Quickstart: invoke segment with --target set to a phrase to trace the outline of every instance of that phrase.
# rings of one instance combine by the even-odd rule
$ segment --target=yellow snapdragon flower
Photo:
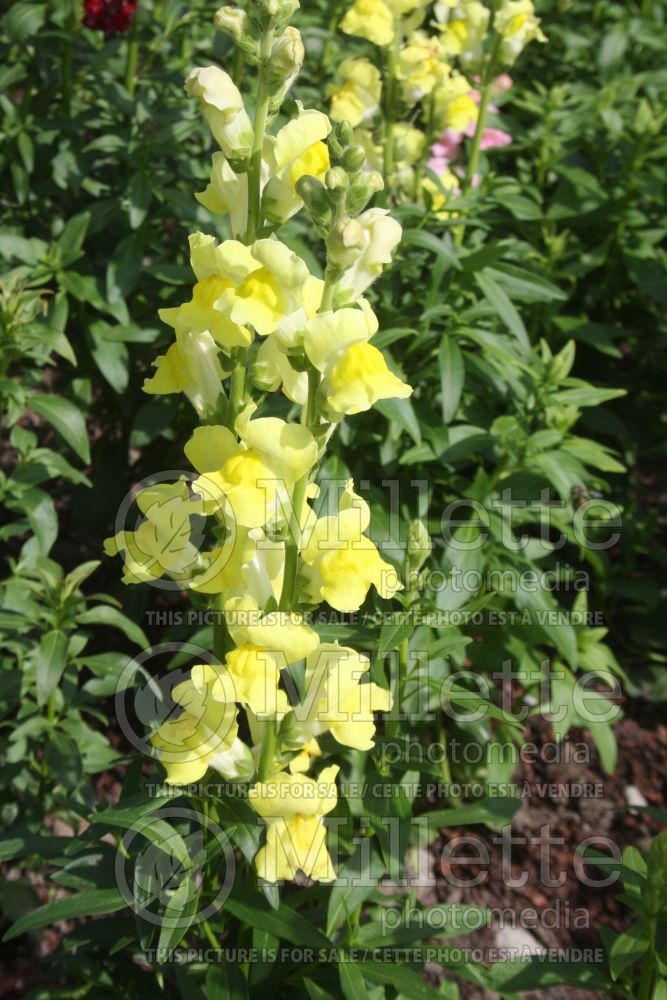
[[[326,115],[316,109],[306,109],[297,101],[298,113],[274,137],[270,136],[265,141],[263,155],[268,177],[262,196],[262,210],[271,221],[284,222],[301,209],[303,202],[296,190],[297,182],[306,175],[322,181],[330,165],[328,146],[325,141],[331,130],[331,123]]]
[[[390,7],[382,0],[355,0],[352,6],[348,9],[340,25],[341,30],[347,34],[363,38],[379,46],[385,46],[391,44],[395,36],[395,27],[394,16]]]
[[[368,304],[364,301],[362,309],[347,308],[321,313],[308,322],[304,336],[304,349],[309,360],[324,376],[327,402],[334,420],[340,420],[345,415],[365,411],[380,399],[408,397],[413,390],[389,370],[381,352],[367,342],[377,330],[377,319]]]
[[[218,357],[219,348],[208,330],[177,333],[175,342],[168,349],[166,354],[158,356],[153,363],[156,370],[153,376],[144,380],[143,391],[149,394],[164,395],[183,392],[201,417],[215,407],[223,388],[222,381],[225,375]]]
[[[249,246],[232,239],[218,245],[213,237],[198,233],[190,237],[191,263],[199,283],[214,277],[219,284],[215,287],[219,293],[213,301],[214,309],[239,328],[252,327],[261,337],[273,333],[282,325],[314,315],[321,301],[324,282],[311,276],[305,263],[283,243],[274,238],[261,239]]]
[[[444,55],[457,56],[463,65],[470,65],[478,62],[483,54],[483,42],[488,29],[490,12],[486,6],[477,0],[464,0],[452,9],[444,12],[445,23],[440,25],[441,37],[441,49]]]
[[[346,122],[355,127],[372,119],[379,109],[382,91],[381,71],[368,60],[360,57],[351,57],[344,60],[337,69],[344,82],[341,86],[329,88],[331,101],[330,116],[335,122]]]
[[[188,459],[201,475],[194,483],[193,489],[204,498],[208,512],[221,511],[224,517],[245,528],[261,528],[270,521],[287,517],[289,494],[295,483],[316,464],[318,452],[317,445],[311,432],[301,424],[290,424],[279,418],[249,419],[256,408],[250,403],[236,420],[235,428],[241,440],[237,441],[235,436],[227,427],[210,425],[197,427],[184,449]]]
[[[416,34],[409,43],[401,48],[398,57],[396,74],[402,85],[402,89],[406,100],[410,104],[414,104],[433,91],[438,82],[442,79],[444,71],[438,46],[438,40],[431,40],[425,35]]]
[[[249,801],[255,810],[267,823],[266,843],[257,854],[255,862],[260,878],[270,882],[293,879],[299,870],[309,877],[322,882],[335,881],[336,873],[326,846],[326,828],[321,819],[336,807],[337,793],[335,781],[340,767],[333,765],[323,769],[318,778],[314,779],[302,775],[282,772],[252,787],[249,792]]]
[[[249,749],[238,739],[237,712],[233,697],[233,689],[223,670],[207,664],[193,666],[190,677],[172,690],[172,699],[185,710],[177,718],[164,722],[151,738],[151,742],[167,772],[166,782],[170,784],[189,784],[200,780],[211,765],[228,779],[249,778],[255,769]]]
[[[203,501],[190,499],[187,482],[179,482],[171,484],[160,483],[140,491],[136,497],[137,506],[146,518],[135,531],[122,531],[104,541],[104,552],[111,556],[122,553],[124,564],[123,583],[137,583],[158,579],[167,574],[176,579],[186,579],[194,571],[198,561],[198,551],[191,541],[191,516],[204,514]]]
[[[393,251],[400,241],[402,234],[402,228],[386,209],[370,208],[360,214],[357,218],[348,220],[344,225],[341,232],[341,240],[343,247],[341,258],[345,263],[345,272],[336,285],[336,300],[340,305],[357,301],[382,272],[384,266],[391,262]]]
[[[511,65],[530,41],[546,42],[547,39],[540,27],[540,20],[535,16],[534,7],[532,0],[504,0],[495,16],[494,26],[501,36],[500,56],[505,65]]]
[[[225,661],[228,675],[233,685],[235,702],[248,707],[257,718],[272,717],[281,719],[289,709],[288,699],[285,692],[279,689],[280,675],[280,667],[279,658],[270,651],[247,642],[228,652]]]
[[[362,676],[371,668],[369,659],[350,648],[340,646],[336,643],[323,643],[307,658],[305,705],[307,709],[306,718],[302,720],[297,713],[297,726],[311,738],[330,730],[337,743],[363,751],[372,749],[375,730],[374,711],[390,711],[393,701],[391,693],[373,682],[361,683]]]
[[[325,141],[331,130],[331,124],[326,115],[316,109],[305,109],[297,100],[298,114],[279,130],[276,136],[265,136],[263,147],[260,180],[263,214],[273,222],[283,223],[302,208],[303,202],[296,190],[296,184],[305,174],[322,181],[330,165],[328,146]],[[233,235],[238,236],[245,230],[248,206],[248,173],[236,173],[223,153],[214,153],[212,159],[210,181],[206,189],[194,195],[202,205],[214,214],[229,215]]]
[[[372,584],[382,597],[389,598],[403,588],[395,569],[381,557],[375,544],[364,533],[370,525],[370,509],[364,499],[354,493],[351,479],[340,497],[338,514],[317,518],[312,510],[306,520],[302,536],[301,556],[303,561],[308,597],[315,603],[325,600],[335,609],[344,612],[359,610]]]
[[[256,354],[252,370],[253,383],[258,386],[264,391],[274,392],[281,388],[288,399],[302,406],[306,404],[308,396],[308,377],[307,372],[298,371],[293,368],[287,355],[275,336],[265,338]],[[296,340],[298,333],[295,327],[294,334]]]
[[[225,604],[225,616],[229,632],[234,642],[238,646],[249,643],[256,647],[270,651],[282,669],[304,658],[317,647],[319,640],[317,633],[309,626],[304,623],[303,616],[296,612],[273,611],[267,612],[260,609],[254,599],[248,596],[229,599]]]
[[[187,94],[198,98],[205,118],[215,139],[226,157],[230,159],[243,160],[250,154],[253,140],[253,125],[245,109],[242,96],[229,75],[218,67],[195,67],[187,76],[185,86]]]
[[[191,590],[207,594],[250,595],[261,605],[267,604],[272,598],[278,601],[282,589],[285,560],[285,542],[268,539],[262,529],[248,529],[232,524],[221,546],[201,553],[202,570],[188,583]]]
[[[439,128],[443,131],[450,129],[459,132],[464,132],[472,125],[476,124],[479,114],[479,107],[472,95],[472,88],[463,74],[453,72],[447,79],[440,83],[434,92],[434,105],[435,117]]]

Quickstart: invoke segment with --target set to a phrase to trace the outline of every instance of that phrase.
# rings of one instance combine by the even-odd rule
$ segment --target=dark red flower
[[[124,34],[130,26],[138,5],[137,0],[84,0],[84,8],[85,12],[83,22],[87,27],[104,32],[106,36],[117,34]]]

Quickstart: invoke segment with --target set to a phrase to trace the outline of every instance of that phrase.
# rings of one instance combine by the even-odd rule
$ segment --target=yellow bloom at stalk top
[[[201,474],[192,488],[204,498],[208,512],[218,512],[242,527],[259,529],[270,521],[288,518],[289,495],[295,483],[316,464],[318,452],[317,445],[311,432],[301,424],[290,424],[279,418],[249,419],[256,406],[249,404],[234,423],[241,441],[225,426],[203,426],[196,429],[184,449],[188,459]]]
[[[255,863],[260,878],[273,882],[293,879],[299,870],[309,877],[322,882],[335,881],[336,873],[326,846],[326,829],[321,819],[337,805],[337,792],[335,781],[340,767],[332,765],[326,768],[314,779],[301,774],[279,773],[251,788],[248,796],[251,805],[267,824],[266,845],[256,854]]]
[[[333,86],[329,91],[331,100],[330,117],[337,122],[347,122],[355,127],[372,119],[378,111],[382,90],[381,73],[369,60],[359,57],[351,57],[344,60],[337,69],[344,82],[340,87]]]
[[[516,59],[526,45],[533,40],[546,43],[547,39],[541,30],[540,21],[535,15],[532,0],[504,0],[496,14],[494,26],[501,36],[500,57],[507,66],[513,64]]]
[[[215,139],[226,157],[237,160],[244,160],[250,153],[253,140],[253,126],[244,106],[243,98],[229,75],[223,70],[215,66],[193,68],[186,78],[185,87],[187,94],[198,98],[205,118]]]
[[[394,16],[390,7],[382,0],[355,0],[352,6],[348,9],[340,25],[341,30],[345,33],[366,39],[379,46],[386,46],[393,42],[395,35],[395,25]]]
[[[200,499],[190,499],[187,483],[183,481],[175,483],[158,483],[139,492],[136,497],[137,506],[146,518],[135,531],[122,531],[104,541],[104,550],[107,555],[123,554],[125,568],[123,583],[138,583],[157,579],[167,574],[175,579],[187,579],[196,569],[199,558],[198,550],[191,542],[191,516],[204,514],[204,505]]]
[[[189,678],[176,686],[172,692],[172,700],[184,709],[177,718],[166,720],[151,737],[151,742],[167,772],[166,781],[170,784],[189,784],[200,780],[210,765],[229,779],[249,778],[254,770],[249,749],[237,737],[237,712],[233,697],[233,689],[222,669],[208,664],[200,664],[193,667]]]
[[[390,711],[393,703],[392,694],[372,681],[361,683],[371,663],[367,657],[337,643],[323,643],[307,658],[306,679],[306,690],[303,707],[295,709],[297,727],[309,740],[329,730],[337,742],[343,745],[364,751],[372,749],[375,730],[374,711]]]
[[[370,523],[370,509],[364,499],[355,494],[351,479],[340,497],[338,514],[318,518],[312,511],[306,520],[302,535],[301,555],[304,565],[304,574],[308,599],[315,603],[325,600],[335,609],[344,612],[359,610],[372,584],[382,597],[390,598],[403,587],[394,568],[382,558],[375,544],[364,534]]]
[[[347,308],[321,313],[308,323],[304,336],[304,349],[309,360],[324,376],[327,402],[334,420],[340,420],[344,415],[366,411],[379,399],[408,397],[413,390],[389,370],[381,352],[367,342],[377,330],[377,319],[366,302],[363,308]]]

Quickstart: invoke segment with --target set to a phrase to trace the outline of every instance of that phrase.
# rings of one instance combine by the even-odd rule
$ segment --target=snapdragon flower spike
[[[228,216],[233,238],[221,242],[203,231],[190,236],[190,259],[194,277],[191,294],[159,313],[174,335],[143,387],[148,394],[184,393],[201,419],[183,450],[198,475],[193,482],[161,485],[139,494],[138,504],[146,519],[134,531],[117,533],[104,547],[126,559],[126,582],[150,582],[168,575],[224,613],[214,637],[219,661],[195,665],[173,692],[174,710],[150,739],[170,785],[191,784],[213,768],[229,780],[254,780],[248,800],[266,827],[265,842],[254,861],[258,875],[271,882],[294,878],[298,872],[327,883],[336,878],[323,819],[336,806],[338,765],[318,760],[331,754],[317,738],[330,735],[339,746],[368,751],[373,745],[377,712],[392,708],[391,692],[368,679],[369,660],[348,647],[324,643],[305,619],[305,609],[324,601],[342,612],[358,610],[372,586],[387,599],[403,586],[368,535],[370,509],[348,481],[335,516],[317,517],[310,505],[319,490],[313,481],[330,435],[343,418],[366,410],[382,399],[407,398],[413,390],[389,368],[381,352],[370,343],[379,322],[363,295],[391,261],[402,230],[386,209],[367,206],[383,183],[378,171],[365,169],[364,150],[346,123],[333,126],[325,113],[296,103],[296,113],[272,135],[270,124],[300,67],[304,51],[298,31],[286,24],[297,0],[264,0],[253,13],[225,7],[216,18],[261,76],[251,119],[239,88],[222,68],[211,66],[192,69],[185,90],[197,100],[219,148],[213,155],[209,185],[195,197],[210,212]],[[362,125],[375,117],[382,97],[379,72],[368,60],[352,58],[342,65],[345,93],[338,95],[339,117],[352,116]],[[367,8],[375,19],[367,29],[379,37],[422,22],[424,0],[357,0],[347,28],[355,29]],[[322,279],[280,237],[279,227],[304,207],[327,248]],[[281,392],[303,409],[298,421],[260,411],[252,391]],[[420,68],[417,48],[405,58],[405,89],[420,94],[433,86],[430,62]],[[424,150],[424,138],[415,128],[396,126],[396,136],[414,163]],[[195,546],[194,524],[203,526]]]

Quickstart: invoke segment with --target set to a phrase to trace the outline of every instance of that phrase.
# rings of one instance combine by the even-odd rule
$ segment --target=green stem
[[[236,47],[233,55],[230,75],[234,83],[239,87],[244,68],[244,56],[242,50]]]
[[[139,40],[137,35],[136,20],[136,16],[131,23],[128,35],[128,41],[126,54],[125,77],[125,87],[130,94],[134,95],[136,87],[138,59],[139,57]]]
[[[230,430],[234,431],[234,424],[240,410],[245,391],[246,367],[245,349],[240,349],[237,355],[236,363],[231,375],[231,381],[229,398],[227,412],[227,425]]]
[[[654,938],[655,940],[655,922],[650,920],[649,927],[649,949],[643,964],[641,976],[637,996],[637,1000],[650,1000],[652,993],[654,975],[655,961]]]
[[[207,920],[204,920],[202,924],[205,934],[209,942],[214,949],[219,949],[220,945],[220,941],[216,938],[214,933]]]
[[[300,518],[304,503],[309,479],[309,475],[305,474],[295,485],[291,500],[291,505],[288,523],[288,536],[285,547],[285,565],[282,591],[279,606],[280,610],[291,611],[293,607],[296,590],[296,581],[301,530]]]
[[[265,781],[271,774],[274,768],[277,745],[277,719],[273,718],[269,718],[264,721],[263,726],[263,735],[258,772],[258,781]]]
[[[214,622],[213,629],[213,649],[214,655],[219,663],[224,663],[228,649],[228,633],[223,613],[224,609],[224,593],[215,598],[215,608],[218,613]]]
[[[394,123],[395,117],[396,83],[396,71],[398,48],[398,33],[395,40],[386,50],[383,113],[383,160],[384,198],[385,202],[391,201],[392,187],[395,165]]]
[[[409,639],[404,639],[399,646],[398,670],[393,688],[393,709],[398,717],[388,720],[387,725],[387,735],[393,737],[400,735],[401,727],[400,711],[403,698],[403,690],[405,683],[409,658]]]
[[[491,94],[491,88],[496,67],[496,57],[500,42],[500,36],[496,35],[493,46],[487,58],[482,76],[479,112],[474,135],[461,192],[462,196],[466,197],[470,192],[478,166],[482,136],[486,125],[486,121]],[[455,234],[455,246],[460,247],[463,241],[465,230],[465,221],[462,226],[458,228]]]
[[[257,96],[254,126],[254,134],[248,178],[248,219],[246,233],[246,243],[251,243],[255,240],[261,225],[261,179],[262,153],[268,117],[270,96],[265,87],[265,74],[266,66],[270,58],[273,40],[273,29],[268,28],[264,35],[262,40],[258,78]]]

